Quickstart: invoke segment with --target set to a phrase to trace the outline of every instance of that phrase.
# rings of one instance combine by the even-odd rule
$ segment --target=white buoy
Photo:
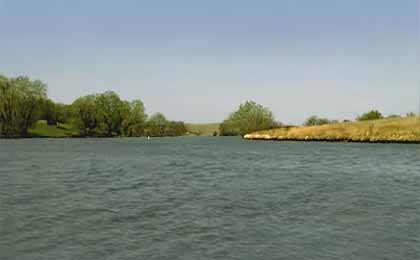
[[[149,140],[152,138],[149,136],[146,138]]]

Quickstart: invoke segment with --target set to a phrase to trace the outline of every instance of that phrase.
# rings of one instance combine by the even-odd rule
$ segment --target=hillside
[[[245,135],[244,139],[267,140],[274,140],[285,141],[289,140],[298,141],[327,141],[360,142],[420,142],[420,117],[406,117],[404,118],[396,118],[371,121],[366,121],[345,123],[331,124],[321,126],[303,127],[284,128],[261,131]]]
[[[200,124],[196,124],[188,123],[187,125],[186,123],[187,131],[188,131],[190,135],[205,136],[213,136],[213,135],[216,131],[218,134],[219,130],[219,123]]]

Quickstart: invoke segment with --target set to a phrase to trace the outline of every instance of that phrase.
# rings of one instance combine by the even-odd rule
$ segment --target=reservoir
[[[278,142],[248,141],[237,138],[182,137],[178,138],[82,139],[34,139],[0,140],[0,259],[90,259],[167,259],[171,260],[258,259],[351,259],[366,260],[401,259],[420,260],[420,144],[377,144]]]

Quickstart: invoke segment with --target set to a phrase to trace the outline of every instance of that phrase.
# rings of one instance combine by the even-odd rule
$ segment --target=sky
[[[252,100],[270,108],[278,120],[285,123],[299,124],[312,114],[333,119],[354,119],[358,114],[377,108],[385,114],[402,114],[419,111],[420,79],[420,0],[414,0],[228,0],[201,1],[197,0],[136,0],[109,1],[105,0],[0,0],[0,74],[11,76],[26,75],[35,79],[40,79],[47,84],[49,97],[59,102],[71,103],[79,96],[113,90],[126,100],[141,99],[145,104],[148,114],[162,112],[170,119],[196,123],[220,122],[246,100]]]

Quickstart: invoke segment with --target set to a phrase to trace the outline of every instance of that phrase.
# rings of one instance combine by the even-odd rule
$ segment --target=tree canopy
[[[263,106],[252,101],[248,101],[239,106],[238,110],[233,113],[226,119],[223,122],[220,126],[219,133],[223,136],[233,136],[240,135],[242,136],[248,133],[256,131],[269,129],[277,126],[272,113],[269,109]]]
[[[178,136],[183,135],[187,132],[187,128],[183,122],[169,121],[167,120],[163,114],[159,113],[157,113],[152,116],[147,122],[146,134],[149,136],[155,137],[170,136]]]
[[[43,103],[46,99],[47,95],[46,96],[47,87],[44,83],[38,80],[33,81],[26,77],[21,76],[16,78],[8,78],[4,76],[0,76],[0,135],[8,137],[28,136],[28,130],[41,116],[41,112]]]
[[[47,86],[39,80],[32,81],[27,77],[22,76],[15,78],[10,78],[0,75],[0,137],[25,137],[29,135],[28,130],[39,120],[44,120],[47,125],[59,127],[64,123],[77,128],[80,136],[104,137],[125,136],[129,137],[152,136],[178,136],[186,134],[187,130],[184,123],[167,120],[163,114],[157,113],[148,120],[143,102],[139,100],[127,101],[120,98],[118,94],[112,91],[107,91],[103,93],[88,95],[77,98],[72,104],[68,105],[57,103],[47,97]]]
[[[382,119],[384,118],[382,114],[382,113],[377,110],[373,110],[363,114],[359,117],[356,119],[359,121],[375,120]]]
[[[124,136],[133,137],[139,137],[144,135],[145,133],[147,118],[147,116],[143,102],[140,100],[135,100],[131,102],[126,104],[128,107],[129,111],[127,115],[124,119],[122,123],[122,129]]]
[[[80,130],[83,136],[92,136],[98,133],[97,129],[99,126],[99,113],[96,107],[96,103],[97,95],[90,95],[84,96],[79,98],[74,101],[72,105],[73,116],[73,121]]]
[[[312,116],[305,120],[304,125],[305,126],[316,126],[328,124],[332,123],[333,122],[326,118],[321,118],[317,116]]]
[[[102,94],[85,96],[78,99],[72,105],[75,114],[74,118],[77,125],[84,136],[104,136],[108,137],[117,136],[135,137],[146,136],[160,137],[167,136],[179,136],[184,135],[187,131],[184,123],[171,121],[167,120],[163,114],[157,113],[148,119],[143,102],[140,100],[134,100],[130,102],[122,100],[115,92],[106,92]]]
[[[121,136],[122,132],[122,124],[125,118],[127,118],[130,111],[130,107],[128,103],[123,101],[116,93],[111,91],[108,91],[102,94],[101,94],[96,97],[96,106],[99,119],[100,122],[105,129],[106,136],[110,137],[114,135]]]

